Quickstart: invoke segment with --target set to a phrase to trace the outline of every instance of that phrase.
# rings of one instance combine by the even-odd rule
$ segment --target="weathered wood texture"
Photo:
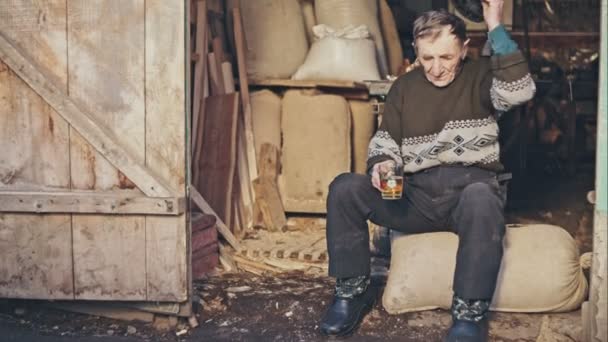
[[[37,192],[15,191],[0,191],[0,207],[5,212],[40,213],[93,213],[116,214],[141,214],[164,215],[179,215],[185,211],[185,198],[157,198],[142,196],[138,194],[130,194],[126,192],[105,193],[87,192]]]
[[[186,172],[185,159],[187,149],[185,132],[186,122],[186,91],[185,48],[184,21],[186,17],[184,3],[179,1],[146,0],[146,89],[146,138],[146,166],[157,171],[162,178],[168,180],[171,187],[179,190],[180,196],[185,195]],[[185,217],[165,217],[147,216],[146,222],[147,284],[147,295],[149,299],[164,301],[185,301],[187,296],[188,276],[187,227]]]
[[[0,190],[19,189],[39,190],[47,188],[69,189],[69,135],[67,123],[11,70],[0,60],[0,145],[2,149],[0,156]],[[71,220],[69,215],[0,214],[0,297],[73,299],[73,286],[71,236]],[[0,36],[20,50],[62,90],[67,90],[67,73],[65,0],[36,1],[20,1],[0,2]]]
[[[42,215],[0,214],[0,296],[7,297],[42,299],[73,299],[73,286],[70,215]]]
[[[68,2],[68,18],[69,94],[74,100],[91,109],[91,115],[100,123],[116,134],[115,141],[130,149],[137,162],[143,163],[145,159],[145,130],[144,65],[145,61],[144,36],[145,22],[143,1],[131,1],[76,0]],[[129,300],[141,300],[146,298],[145,255],[145,220],[144,216],[120,217],[110,217],[98,215],[85,215],[73,217],[74,242],[75,295],[79,299],[110,299],[118,295]],[[99,153],[92,148],[79,133],[72,131],[74,138],[71,147],[72,184],[75,189],[92,189],[100,191],[134,187],[128,179]]]
[[[242,18],[239,7],[233,7],[233,20],[238,69],[239,79],[239,89],[241,96],[245,133],[247,158],[249,170],[249,175],[252,180],[258,177],[257,160],[255,152],[255,143],[253,133],[252,113],[251,106],[249,88],[249,82],[247,77],[246,56],[246,47],[245,36],[243,28]]]
[[[0,188],[5,199],[9,191],[47,191],[60,192],[69,198],[71,190],[90,190],[100,194],[84,201],[94,205],[85,210],[97,211],[95,200],[109,191],[139,196],[185,198],[186,176],[186,114],[185,2],[153,0],[23,0],[0,2],[0,144]],[[55,215],[0,214],[1,253],[0,272],[0,296],[24,298],[184,301],[188,292],[188,237],[185,215],[167,216]],[[131,204],[137,206],[154,198],[139,199]],[[67,203],[47,202],[55,208]],[[36,201],[47,197],[35,195]]]
[[[200,192],[203,196],[215,210],[224,223],[230,227],[230,223],[232,200],[232,188],[236,162],[236,134],[239,104],[238,92],[224,95],[212,95],[205,100],[206,111],[202,146],[214,146],[205,150],[198,167],[206,172],[201,174],[198,183]]]
[[[68,20],[69,95],[77,102],[90,109],[93,118],[116,134],[115,140],[130,149],[137,161],[143,162],[145,157],[145,126],[144,69],[145,58],[144,39],[144,0],[134,1],[74,0],[69,2],[67,10]],[[133,188],[132,184],[123,178],[124,176],[100,154],[92,149],[86,141],[81,137],[72,141],[72,181],[74,188],[106,190],[114,188]],[[81,134],[72,132],[76,137]]]
[[[111,217],[96,215],[78,215],[74,214],[72,219],[73,223],[74,283],[76,299],[110,300],[119,298],[123,300],[146,300],[146,235],[144,217],[134,216]]]
[[[69,188],[68,125],[62,118],[3,63],[0,60],[0,145],[3,151],[0,160],[0,188]],[[37,1],[0,2],[0,35],[26,55],[55,82],[60,89],[65,90],[67,82],[67,70],[65,22],[65,0],[55,0],[42,4]]]
[[[218,231],[234,249],[238,251],[240,248],[240,244],[231,232],[227,226],[209,204],[205,200],[199,192],[194,188],[190,189],[191,198],[195,205],[199,208],[206,214],[213,215],[217,218],[217,223]]]

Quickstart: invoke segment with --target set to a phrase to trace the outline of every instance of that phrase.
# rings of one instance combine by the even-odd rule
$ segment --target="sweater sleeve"
[[[512,40],[503,25],[499,25],[488,33],[489,40],[493,51],[496,55],[504,55],[512,53],[517,51],[518,47],[516,43]]]
[[[401,107],[403,102],[401,94],[402,94],[401,85],[398,79],[394,83],[387,96],[384,107],[384,112],[382,116],[382,121],[378,129],[370,141],[368,149],[367,170],[369,174],[374,164],[390,159],[395,160],[398,164],[403,165],[403,160],[401,156],[399,143],[401,140],[401,119],[402,111]]]
[[[484,78],[481,89],[481,96],[483,104],[488,107],[495,109],[499,114],[507,111],[516,106],[524,103],[530,100],[534,96],[536,89],[535,84],[531,76],[528,68],[528,64],[522,53],[518,48],[516,43],[510,38],[504,27],[500,26],[488,33],[494,53],[490,59],[490,71]]]

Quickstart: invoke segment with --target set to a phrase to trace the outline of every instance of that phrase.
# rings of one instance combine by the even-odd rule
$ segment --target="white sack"
[[[578,250],[574,239],[562,228],[549,225],[529,225],[527,226],[508,227],[504,243],[505,249],[491,310],[510,312],[563,312],[577,309],[587,296],[588,285],[580,264]],[[458,240],[457,235],[448,232],[407,235],[401,235],[393,239],[390,271],[386,288],[382,299],[384,308],[392,314],[440,308],[447,309],[451,306],[453,277]]]
[[[340,30],[335,30],[327,25],[318,25],[312,28],[317,40],[312,45],[304,63],[297,70],[291,79],[298,80],[341,80],[350,81],[379,80],[380,78],[375,57],[374,44],[370,39],[369,32],[365,26],[348,26]]]
[[[378,15],[378,0],[315,0],[315,16],[318,24],[325,24],[336,29],[340,29],[350,25],[355,26],[364,25],[369,28],[372,38],[375,43],[376,57],[379,70],[382,77],[386,76],[388,72],[388,66]]]

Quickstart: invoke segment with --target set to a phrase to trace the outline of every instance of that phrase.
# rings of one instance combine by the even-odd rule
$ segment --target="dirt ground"
[[[318,321],[332,295],[332,282],[329,278],[293,273],[271,277],[243,273],[218,275],[195,283],[196,303],[195,308],[200,326],[190,329],[185,321],[181,321],[177,328],[166,332],[159,332],[149,323],[126,322],[60,311],[48,307],[48,302],[38,301],[0,300],[0,341],[252,341],[324,341],[318,331]],[[513,192],[510,206],[507,212],[507,223],[547,223],[562,226],[574,236],[582,253],[591,250],[592,206],[586,200],[587,192],[593,188],[593,169],[587,168],[579,171],[576,177],[536,177],[522,187],[527,191]],[[440,341],[451,321],[448,312],[440,310],[389,316],[378,303],[375,307],[364,320],[360,328],[349,340],[354,341]],[[491,341],[579,341],[581,332],[580,310],[569,313],[549,315],[539,314],[494,314],[491,326]]]

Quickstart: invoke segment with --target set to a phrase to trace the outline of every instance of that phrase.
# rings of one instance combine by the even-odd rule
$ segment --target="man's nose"
[[[431,74],[434,76],[440,76],[441,72],[442,74],[443,69],[440,62],[437,60],[433,60],[433,62],[431,68]]]

